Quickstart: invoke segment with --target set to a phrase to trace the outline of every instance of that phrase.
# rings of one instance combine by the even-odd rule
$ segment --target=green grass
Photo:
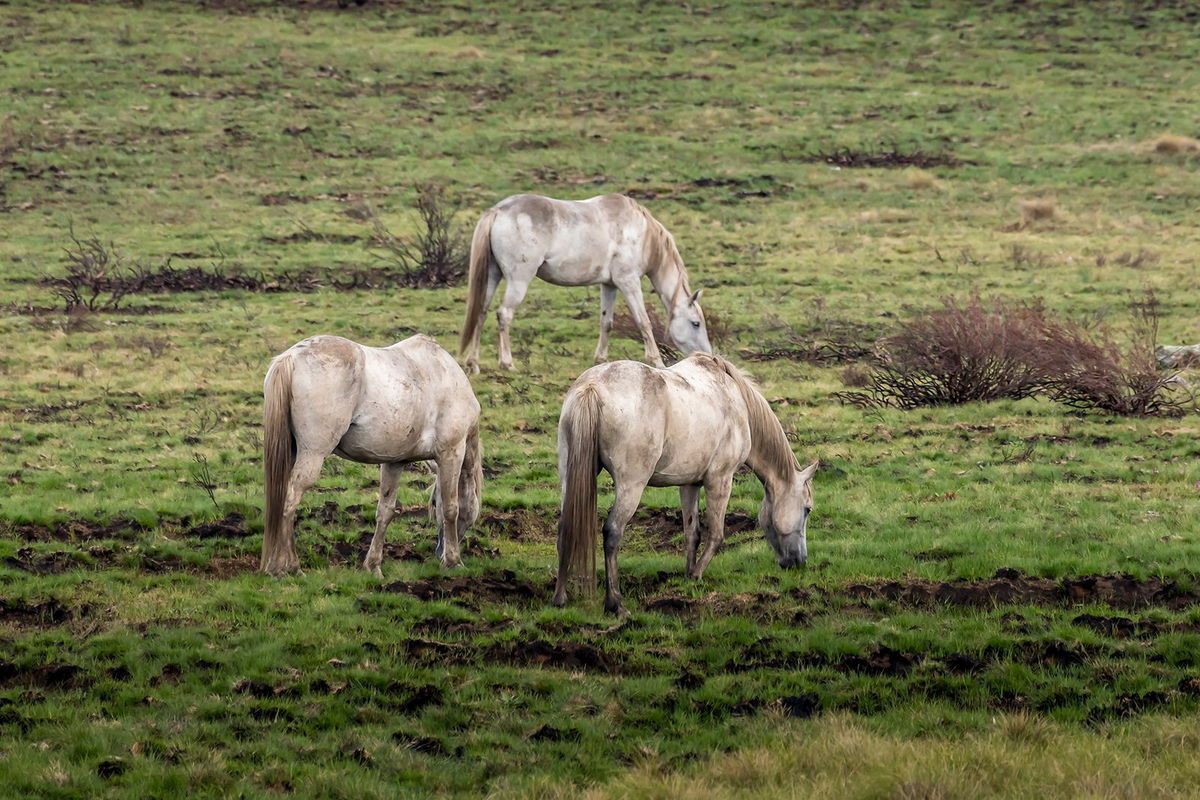
[[[1043,400],[868,414],[835,401],[843,370],[760,353],[854,329],[866,345],[947,293],[1042,297],[1053,312],[1120,323],[1130,297],[1152,286],[1163,300],[1162,343],[1196,342],[1197,155],[1156,152],[1160,134],[1200,135],[1200,70],[1186,57],[1199,23],[1188,10],[1133,2],[1093,9],[886,5],[859,9],[617,5],[568,11],[506,3],[419,11],[374,0],[362,9],[261,3],[11,4],[0,7],[0,227],[0,793],[15,796],[550,794],[675,795],[983,796],[1186,793],[1185,728],[1197,719],[1197,609],[1160,597],[1143,608],[1050,602],[940,606],[855,592],[855,584],[988,579],[1003,567],[1045,580],[1119,574],[1196,589],[1198,421],[1078,416]],[[805,572],[778,572],[757,532],[734,532],[700,585],[684,579],[677,492],[653,488],[632,525],[621,562],[629,620],[611,620],[590,604],[548,608],[557,503],[554,435],[561,395],[591,359],[599,291],[534,284],[513,325],[517,373],[495,370],[495,319],[487,318],[477,394],[484,409],[485,513],[462,575],[506,580],[525,595],[467,594],[426,600],[380,586],[356,567],[373,520],[377,470],[332,458],[306,503],[299,541],[305,576],[278,582],[253,574],[261,535],[260,385],[269,358],[308,334],[331,333],[382,345],[421,331],[455,346],[465,289],[182,293],[130,297],[127,310],[68,320],[41,277],[63,272],[70,231],[109,243],[132,265],[196,265],[270,276],[374,267],[358,205],[365,201],[394,232],[414,231],[414,186],[439,182],[461,203],[463,226],[503,196],[527,190],[573,198],[629,191],[673,231],[708,313],[729,328],[719,349],[756,375],[803,459],[821,458]],[[439,579],[423,504],[429,476],[413,470],[402,486],[387,582]],[[820,153],[894,150],[962,161],[924,169],[835,168]],[[749,475],[738,476],[729,514],[754,516],[762,489]],[[245,535],[202,538],[194,526],[241,513]],[[1114,756],[1094,780],[1069,765],[1094,752]],[[1052,219],[1023,221],[1021,200],[1051,199]],[[818,719],[787,718],[781,698],[804,698]],[[616,339],[611,357],[639,358],[641,343]]]

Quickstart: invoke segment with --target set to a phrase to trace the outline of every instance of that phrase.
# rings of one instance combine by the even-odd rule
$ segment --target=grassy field
[[[1186,4],[1125,2],[1080,11],[1067,4],[865,4],[862,8],[616,4],[582,8],[499,2],[475,9],[410,3],[263,2],[39,4],[16,0],[0,7],[0,532],[0,793],[9,796],[421,796],[444,792],[504,796],[798,796],[928,798],[971,796],[1192,796],[1200,689],[1199,420],[1075,415],[1043,399],[870,413],[837,402],[848,364],[829,355],[869,347],[910,314],[954,293],[1042,300],[1054,313],[1121,326],[1132,298],[1153,287],[1163,302],[1161,343],[1199,341],[1200,154],[1186,137],[1200,136],[1200,69],[1192,57],[1200,19]],[[298,541],[306,574],[277,582],[254,573],[261,541],[260,386],[269,358],[305,336],[330,332],[381,346],[420,331],[456,346],[465,288],[395,289],[372,239],[372,214],[396,234],[415,233],[414,187],[432,181],[457,200],[464,229],[499,198],[528,190],[571,199],[625,191],[673,230],[722,352],[757,377],[803,459],[821,458],[806,571],[780,572],[752,523],[762,491],[749,473],[736,479],[728,540],[701,584],[685,580],[676,491],[649,489],[627,536],[621,567],[628,618],[612,619],[590,604],[550,608],[556,517],[555,429],[561,395],[592,357],[599,291],[534,284],[513,325],[516,373],[495,369],[495,319],[489,315],[476,391],[484,410],[485,508],[458,573],[437,569],[422,469],[407,472],[380,583],[358,569],[373,523],[377,470],[333,459],[305,503]],[[116,310],[67,315],[45,278],[65,273],[74,238],[96,241],[129,268],[202,267],[208,275],[248,275],[270,290],[208,289],[131,294]],[[640,342],[617,338],[611,357],[639,358]],[[376,288],[339,288],[365,274]]]

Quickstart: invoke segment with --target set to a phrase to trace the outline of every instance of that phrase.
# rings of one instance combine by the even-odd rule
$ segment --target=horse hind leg
[[[288,489],[283,511],[282,533],[276,546],[265,558],[264,571],[276,577],[299,571],[299,561],[295,545],[295,516],[304,494],[317,480],[326,455],[311,451],[298,452],[289,480]]]
[[[505,293],[497,313],[499,332],[499,362],[502,369],[509,370],[513,369],[513,363],[509,330],[516,308],[521,304],[527,291],[529,282],[523,282],[510,276],[507,281]]]
[[[460,442],[457,446],[440,453],[437,458],[437,476],[436,505],[438,521],[438,557],[443,567],[450,568],[462,566],[461,560],[459,514],[459,477],[465,453],[465,442]]]
[[[689,573],[694,569],[699,541],[699,499],[700,485],[686,485],[679,488],[686,547],[687,569]]]
[[[499,283],[503,276],[499,267],[495,262],[491,262],[488,269],[487,283],[481,310],[481,316],[486,316],[487,310],[490,306]],[[475,329],[470,346],[467,362],[467,370],[469,374],[478,374],[480,370],[479,365],[479,355],[482,324],[478,324]]]
[[[708,534],[703,553],[689,571],[689,576],[696,579],[702,578],[704,573],[724,538],[725,513],[731,492],[732,484],[732,474],[704,484],[707,502],[706,507],[706,519]]]
[[[382,464],[380,470],[380,495],[377,506],[375,531],[362,567],[374,573],[376,577],[383,579],[381,565],[387,529],[395,515],[395,503],[399,480],[404,465],[398,464]]]
[[[619,585],[619,577],[617,565],[617,555],[622,542],[625,529],[640,501],[647,481],[634,481],[623,479],[614,481],[615,499],[603,527],[603,540],[606,588],[604,607],[606,612],[616,614],[624,613]]]

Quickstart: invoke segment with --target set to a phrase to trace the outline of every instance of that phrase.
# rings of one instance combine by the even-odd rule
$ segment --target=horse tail
[[[493,208],[486,212],[481,218],[474,231],[470,250],[467,306],[463,328],[460,339],[460,355],[465,351],[478,333],[485,314],[484,301],[492,252],[490,238],[492,226],[498,212]]]
[[[482,454],[478,422],[469,431],[466,441],[466,449],[460,475],[459,490],[459,530],[464,531],[478,520],[481,506],[481,493],[483,476],[482,467]]]
[[[558,535],[559,585],[564,586],[573,579],[578,585],[582,594],[590,596],[595,593],[596,583],[595,553],[598,533],[596,478],[600,468],[599,453],[599,422],[600,398],[594,386],[588,383],[575,394],[560,423],[559,442],[566,445],[566,454],[560,465],[563,493]]]
[[[270,556],[286,543],[282,541],[282,523],[288,485],[295,460],[295,446],[291,416],[292,386],[294,363],[290,355],[284,354],[273,361],[267,373],[264,390],[263,431],[264,455],[264,493],[265,497],[264,534],[261,568],[265,569]]]

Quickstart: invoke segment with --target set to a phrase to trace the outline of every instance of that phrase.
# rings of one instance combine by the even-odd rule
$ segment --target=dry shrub
[[[124,258],[113,244],[106,244],[96,236],[80,240],[70,228],[69,235],[71,242],[64,250],[67,263],[65,275],[45,278],[45,282],[52,287],[52,293],[64,302],[64,310],[69,316],[88,312],[117,310],[127,295],[138,290],[140,283],[138,270],[126,264]]]
[[[1195,407],[1195,397],[1181,387],[1177,376],[1161,372],[1156,355],[1156,342],[1161,310],[1160,302],[1151,290],[1131,304],[1131,321],[1124,346],[1117,335],[1103,326],[1091,329],[1070,322],[1050,321],[1043,333],[1042,359],[1048,375],[1044,388],[1050,398],[1074,409],[1130,416],[1181,416]]]
[[[467,232],[452,224],[458,209],[446,194],[444,187],[433,183],[424,183],[417,186],[415,205],[421,224],[416,239],[394,236],[369,207],[364,205],[362,215],[372,223],[373,232],[369,245],[377,255],[406,277],[408,285],[421,288],[458,285],[465,278],[470,244]]]
[[[1089,327],[1049,315],[1037,300],[1025,304],[994,298],[985,303],[976,295],[964,303],[948,297],[941,308],[913,317],[896,334],[879,342],[875,367],[864,390],[834,394],[843,401],[864,408],[892,407],[901,409],[1043,395],[1076,410],[1133,416],[1178,416],[1196,408],[1196,396],[1182,388],[1176,375],[1160,372],[1154,347],[1162,308],[1150,291],[1131,304],[1132,320],[1124,337],[1103,326]]]
[[[1164,134],[1152,142],[1153,150],[1158,153],[1171,154],[1185,153],[1190,154],[1200,153],[1200,139],[1180,135]]]
[[[911,408],[1033,396],[1046,378],[1037,353],[1041,330],[1045,327],[1045,313],[1040,303],[1016,303],[994,298],[986,304],[975,294],[965,304],[953,298],[945,298],[942,308],[914,317],[896,334],[881,341],[876,351],[877,364],[865,391],[836,393],[838,398],[857,406]]]

